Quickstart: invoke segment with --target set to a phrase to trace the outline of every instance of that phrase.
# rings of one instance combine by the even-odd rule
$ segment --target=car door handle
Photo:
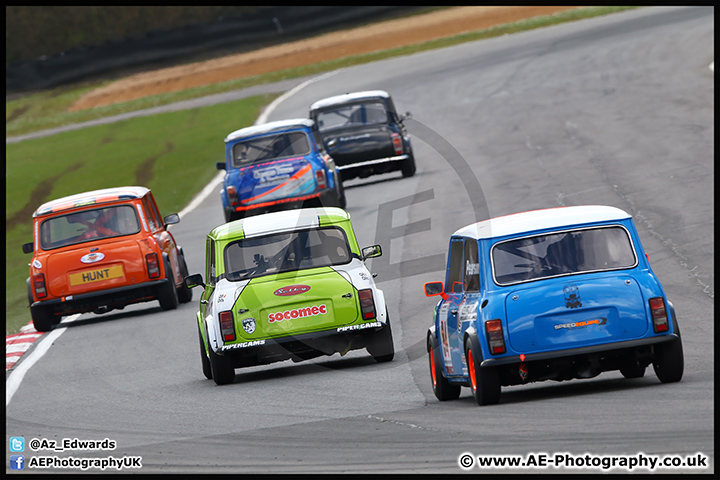
[[[452,309],[451,308],[450,313],[454,315],[458,313],[458,309]]]
[[[202,299],[201,301],[200,299],[200,303],[206,305],[209,303],[208,300],[206,300]]]
[[[348,293],[343,295],[342,294],[342,298],[352,298],[352,293]]]

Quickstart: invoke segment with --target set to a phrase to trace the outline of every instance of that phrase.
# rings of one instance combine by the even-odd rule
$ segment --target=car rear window
[[[495,282],[500,285],[508,285],[564,275],[617,269],[634,268],[637,264],[637,258],[627,230],[620,226],[613,226],[569,231],[522,238],[497,243],[492,247],[491,254]]]
[[[135,207],[128,205],[117,205],[83,211],[52,217],[42,222],[40,229],[40,242],[43,249],[48,250],[74,244],[82,243],[100,239],[134,234],[140,232],[140,225]]]
[[[281,158],[285,158],[295,156],[303,156],[310,153],[310,145],[307,134],[303,130],[281,134],[258,137],[238,142],[232,146],[233,166],[237,168],[251,164]]]
[[[352,257],[345,232],[341,228],[331,227],[316,228],[291,232],[280,233],[254,238],[244,239],[228,244],[224,249],[225,277],[231,281],[238,281],[258,276],[350,263]]]
[[[329,108],[318,112],[315,119],[320,132],[336,129],[357,126],[388,123],[388,115],[384,104],[379,101],[370,102],[341,105],[333,108]]]

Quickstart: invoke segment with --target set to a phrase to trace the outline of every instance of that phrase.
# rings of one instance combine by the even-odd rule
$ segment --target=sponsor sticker
[[[246,333],[251,334],[255,332],[256,328],[256,322],[255,318],[249,317],[242,320],[242,326]]]
[[[252,347],[265,345],[265,340],[255,340],[257,341],[252,341],[222,346],[220,350],[224,351]]]
[[[468,261],[466,263],[466,275],[475,275],[479,274],[479,263],[472,263]]]
[[[360,330],[368,328],[381,327],[384,325],[380,322],[372,322],[369,323],[339,327],[337,328],[336,332],[342,332],[356,330]]]
[[[298,284],[300,285],[292,285],[280,288],[274,291],[274,295],[279,296],[289,296],[301,294],[307,292],[312,288],[310,286],[304,285]]]
[[[80,261],[83,263],[89,264],[103,260],[105,257],[104,253],[98,252],[93,252],[88,254],[81,257]]]
[[[591,325],[605,325],[608,318],[600,317],[598,318],[584,321],[560,324],[557,324],[553,327],[557,330],[562,329],[571,329],[582,328],[587,327]]]
[[[327,308],[325,304],[322,305],[288,310],[281,312],[269,313],[268,319],[270,323],[279,322],[286,320],[323,315],[327,314]]]
[[[275,183],[286,180],[294,173],[295,169],[294,165],[279,165],[263,169],[257,169],[253,170],[253,177],[259,181],[259,183],[268,183],[272,182]]]
[[[582,307],[582,303],[578,286],[574,284],[568,284],[563,287],[563,291],[565,299],[566,304],[566,308],[577,308]]]

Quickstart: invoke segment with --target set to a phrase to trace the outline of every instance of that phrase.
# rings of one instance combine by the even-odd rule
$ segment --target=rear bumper
[[[396,162],[401,162],[408,159],[410,155],[405,154],[401,155],[370,160],[353,163],[351,163],[344,165],[339,165],[335,168],[340,171],[347,170],[355,168],[363,168],[386,164]]]
[[[302,208],[306,203],[315,202],[320,204],[317,206],[328,205],[335,205],[337,201],[337,194],[335,190],[328,188],[321,191],[309,195],[305,195],[297,197],[290,197],[272,201],[244,206],[239,206],[232,209],[235,212],[241,212],[249,215],[253,215],[295,208]]]
[[[401,170],[404,163],[411,157],[407,154],[370,160],[354,162],[350,162],[343,165],[338,165],[337,169],[343,180],[347,180],[358,177],[363,178],[373,175],[386,173]]]
[[[579,356],[604,352],[615,352],[620,353],[621,351],[663,343],[675,340],[679,338],[675,333],[658,336],[621,342],[569,349],[529,354],[525,355],[522,361],[519,355],[508,356],[500,358],[483,359],[480,367],[491,367],[503,365],[525,363],[568,357]]]
[[[72,295],[60,298],[46,300],[32,303],[30,307],[52,308],[52,313],[56,315],[65,315],[105,309],[110,310],[123,307],[130,304],[155,300],[161,287],[170,281],[166,279],[155,280],[136,285],[127,286],[79,295]]]
[[[383,333],[385,328],[390,328],[385,324],[376,320],[372,322],[339,327],[329,330],[298,335],[257,340],[221,346],[217,354],[232,360],[236,368],[273,363],[290,359],[297,362],[325,355],[332,355],[337,352],[344,355],[347,351],[366,348],[375,336]]]

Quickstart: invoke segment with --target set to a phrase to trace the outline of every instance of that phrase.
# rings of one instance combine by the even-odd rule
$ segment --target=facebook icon
[[[23,470],[24,468],[24,455],[10,455],[10,469],[13,470]]]

